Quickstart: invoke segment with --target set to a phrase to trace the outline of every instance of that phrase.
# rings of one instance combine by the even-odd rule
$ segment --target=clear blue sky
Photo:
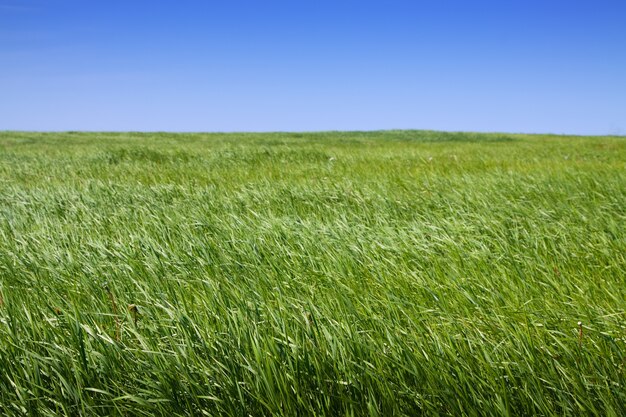
[[[260,131],[362,130],[411,128],[416,129],[597,134],[626,134],[626,0],[527,0],[510,1],[434,0],[334,0],[180,1],[115,0],[0,0],[0,130]]]

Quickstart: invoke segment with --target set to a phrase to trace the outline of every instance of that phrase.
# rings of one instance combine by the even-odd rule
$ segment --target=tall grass
[[[236,134],[0,133],[0,415],[469,415],[581,415],[626,416],[626,139],[618,137],[574,137],[393,131],[388,132]]]

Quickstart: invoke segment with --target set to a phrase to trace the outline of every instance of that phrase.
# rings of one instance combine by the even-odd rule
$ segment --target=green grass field
[[[338,416],[347,415],[552,416],[573,415],[626,416],[626,138],[390,131],[386,132],[235,134],[0,133],[0,415],[73,415],[299,415]]]

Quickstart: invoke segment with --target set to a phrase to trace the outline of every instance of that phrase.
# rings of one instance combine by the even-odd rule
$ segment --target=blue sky
[[[415,129],[598,134],[626,134],[626,1],[528,0],[523,1],[389,0],[195,1],[91,0],[0,0],[0,130],[262,131]]]

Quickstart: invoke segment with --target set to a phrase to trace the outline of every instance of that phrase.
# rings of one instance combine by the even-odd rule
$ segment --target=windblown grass
[[[388,132],[237,134],[0,133],[0,415],[526,415],[626,415],[626,143],[625,137],[574,137],[393,131]]]

